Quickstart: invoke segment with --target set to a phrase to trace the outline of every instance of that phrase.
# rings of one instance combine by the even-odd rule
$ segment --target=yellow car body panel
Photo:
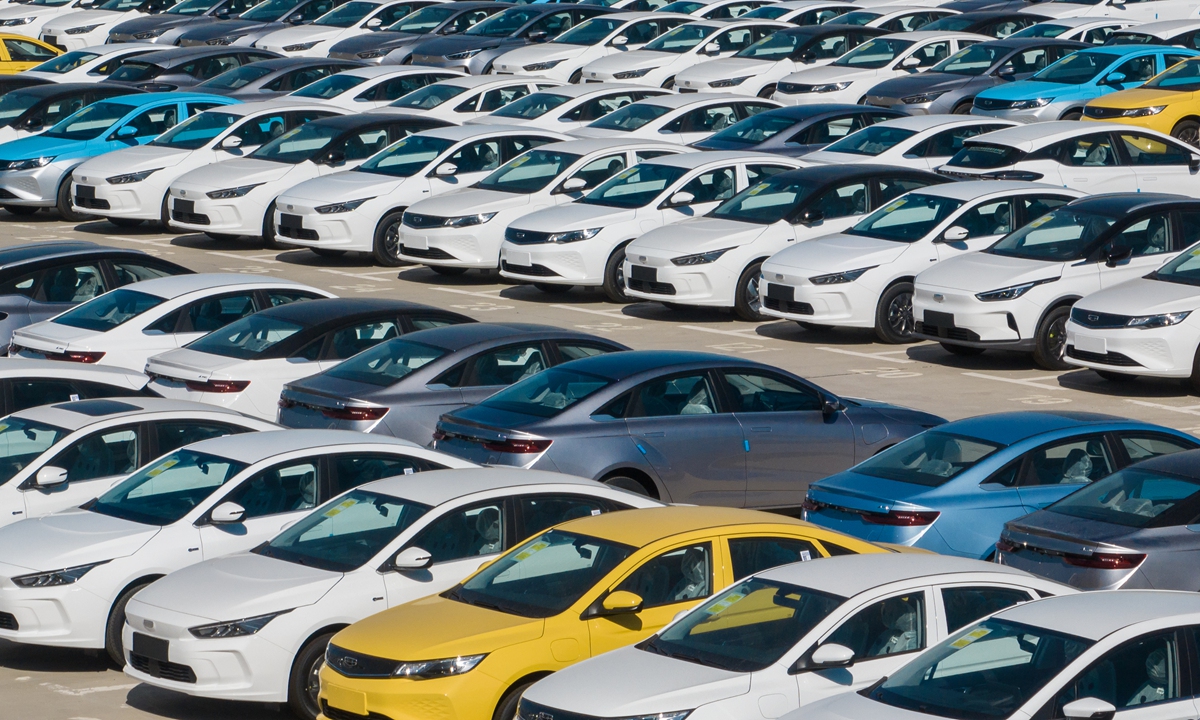
[[[14,60],[7,41],[33,44],[52,53],[51,57],[61,55],[63,51],[42,41],[25,36],[8,33],[0,33],[0,75],[12,75],[28,70],[51,58],[47,57],[34,61],[24,61]]]
[[[1153,88],[1134,88],[1120,91],[1090,101],[1086,106],[1117,110],[1131,110],[1150,107],[1165,106],[1162,111],[1156,114],[1132,117],[1122,116],[1098,118],[1087,117],[1086,113],[1082,119],[1086,121],[1107,122],[1123,124],[1155,130],[1170,135],[1181,119],[1200,117],[1200,94],[1195,92]]]

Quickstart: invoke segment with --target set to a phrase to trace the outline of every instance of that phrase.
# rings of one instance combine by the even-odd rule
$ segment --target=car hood
[[[189,39],[201,40],[235,34],[239,31],[268,28],[277,25],[284,28],[284,23],[266,23],[247,20],[232,19],[222,21],[208,26],[191,29],[186,33]]]
[[[538,43],[515,49],[502,56],[496,63],[507,67],[520,66],[532,63],[566,59],[576,57],[584,53],[589,47],[562,43]]]
[[[415,54],[434,56],[444,56],[473,49],[488,49],[497,47],[501,44],[503,39],[478,36],[459,36],[457,37],[442,37],[424,42],[414,49]]]
[[[140,549],[160,530],[159,526],[142,524],[83,510],[73,510],[22,521],[0,528],[0,555],[5,563],[27,568],[33,571],[50,571],[128,556]]]
[[[610,74],[648,68],[662,67],[669,64],[683,55],[647,50],[636,50],[622,53],[616,53],[596,60],[588,64],[588,70]]]
[[[0,150],[0,155],[6,160],[16,160],[36,158],[46,156],[55,156],[66,153],[79,152],[85,145],[87,141],[62,138],[46,137],[43,133],[19,139],[5,144]]]
[[[45,321],[17,329],[13,335],[14,341],[20,344],[21,340],[31,340],[43,344],[50,344],[56,352],[63,352],[71,343],[101,335],[97,331],[60,324],[49,321]]]
[[[200,352],[185,348],[181,348],[150,357],[146,367],[150,372],[172,378],[204,382],[214,377],[222,379],[243,379],[225,377],[222,373],[233,367],[252,361]]]
[[[1083,310],[1122,315],[1146,315],[1200,310],[1200,286],[1142,278],[1138,278],[1091,294],[1076,302],[1075,307]]]
[[[883,97],[898,98],[931,92],[943,92],[962,87],[979,78],[945,73],[930,73],[926,72],[887,80],[880,84],[870,91],[870,95]]]
[[[757,75],[769,71],[782,61],[761,60],[761,59],[731,57],[706,61],[680,72],[676,81],[685,80],[707,84],[715,80]]]
[[[57,31],[78,27],[115,22],[127,17],[134,17],[141,14],[135,11],[122,12],[101,10],[85,10],[60,17],[47,24],[43,30],[45,34],[50,34],[52,30]]]
[[[936,264],[919,275],[918,285],[959,290],[974,293],[999,289],[1027,282],[1060,277],[1063,263],[1010,257],[981,252],[958,256]]]
[[[149,145],[126,148],[108,153],[86,162],[75,170],[75,176],[90,178],[84,182],[96,183],[105,177],[114,175],[175,166],[184,160],[194,151],[183,149]]]
[[[1078,85],[1054,83],[1034,80],[1024,80],[1005,84],[992,88],[980,93],[979,97],[990,99],[1005,100],[1013,101],[1048,97],[1052,98],[1071,93],[1077,92],[1084,86]]]
[[[857,692],[844,692],[792,711],[782,716],[781,720],[861,720],[866,717],[875,720],[928,720],[929,714],[910,711],[874,701],[861,695]]]
[[[579,203],[570,203],[565,205],[541,210],[515,221],[513,226],[521,229],[555,233],[578,229],[586,229],[604,226],[615,223],[633,220],[637,210]]]
[[[602,717],[642,716],[675,712],[683,708],[692,708],[746,694],[750,690],[752,674],[731,672],[696,663],[669,658],[632,647],[625,647],[595,657],[542,679],[525,693],[524,698],[549,708]]]
[[[421,201],[409,208],[414,214],[430,214],[443,217],[450,217],[464,214],[467,211],[481,213],[496,212],[529,204],[531,196],[527,195],[472,188],[468,188]]]
[[[817,85],[821,84],[863,80],[875,78],[890,71],[887,67],[876,69],[854,69],[846,67],[828,65],[819,67],[800,70],[786,77],[785,81]]]
[[[820,273],[841,271],[886,264],[894,261],[910,246],[904,243],[892,242],[879,239],[839,233],[792,245],[775,254],[764,265],[764,269],[776,270],[783,269],[790,273],[812,271]]]
[[[305,200],[337,202],[343,200],[370,196],[362,193],[371,193],[375,196],[390,194],[409,178],[400,178],[368,172],[347,171],[333,174],[303,182],[291,188],[281,195],[281,202],[286,202],[288,198]]]
[[[207,15],[189,16],[166,14],[161,14],[142,17],[136,17],[119,24],[112,29],[112,34],[132,34],[161,28],[165,29],[179,27],[201,20],[209,22],[216,21],[212,17]]]
[[[371,616],[354,624],[335,635],[331,642],[341,648],[378,657],[399,659],[407,661],[433,659],[489,653],[513,645],[534,640],[543,636],[545,620],[538,618],[528,618],[470,605],[436,595],[408,603]]]
[[[721,219],[701,217],[682,221],[651,230],[634,241],[628,249],[627,254],[635,257],[639,251],[665,251],[680,255],[698,253],[739,246],[751,242],[761,236],[769,226]]]
[[[323,570],[250,553],[244,553],[206,561],[178,571],[138,594],[138,601],[159,608],[184,613],[216,622],[236,618],[252,617],[313,604],[320,600],[343,577],[342,573]]]
[[[252,158],[238,158],[223,162],[210,164],[188,172],[179,179],[179,183],[204,187],[219,188],[277,181],[281,179],[298,165],[280,163]]]
[[[1151,88],[1133,88],[1109,95],[1102,99],[1095,101],[1094,104],[1107,107],[1134,108],[1190,102],[1197,93]]]
[[[350,28],[343,28],[309,25],[303,25],[290,27],[272,32],[259,39],[255,44],[259,47],[284,46],[303,43],[326,40],[335,37]]]
[[[44,18],[67,14],[69,12],[79,12],[66,7],[35,6],[23,4],[14,4],[12,5],[0,6],[0,20],[30,17]]]
[[[353,53],[378,49],[390,49],[418,42],[430,36],[426,34],[418,34],[384,31],[371,32],[344,39],[331,46],[330,52]]]

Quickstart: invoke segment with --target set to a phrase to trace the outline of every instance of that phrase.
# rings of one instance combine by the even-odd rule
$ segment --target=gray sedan
[[[398,437],[421,443],[429,442],[441,414],[477,403],[513,383],[563,362],[628,349],[625,345],[588,334],[542,325],[511,323],[472,323],[424,330],[391,340],[353,357],[325,372],[286,384],[280,399],[279,422],[287,427],[346,429]]]
[[[1190,450],[1151,458],[1096,481],[1040,511],[1007,523],[996,546],[998,562],[1084,589],[1150,588],[1200,591],[1200,571],[1196,564],[1200,543],[1200,450]],[[1125,443],[1125,449],[1133,458],[1162,450],[1148,444],[1170,442],[1171,438]]]
[[[480,463],[553,470],[595,479],[672,502],[755,507],[799,507],[810,484],[945,420],[926,413],[870,401],[844,399],[783,370],[743,359],[704,353],[672,351],[633,351],[581,359],[555,367],[507,388],[475,406],[445,414],[438,424],[432,447]]]

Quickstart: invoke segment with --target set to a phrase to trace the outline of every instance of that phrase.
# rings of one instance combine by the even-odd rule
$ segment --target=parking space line
[[[468,291],[455,288],[436,287],[432,289],[440,291],[472,296],[481,297],[489,299],[497,299],[498,293],[502,292],[504,288],[500,288],[495,290],[481,291]]]
[[[893,358],[886,356],[899,352],[907,352],[905,351],[888,351],[877,353],[866,353],[824,346],[819,346],[814,349],[823,351],[853,356],[902,364],[908,364],[915,361],[904,358]]]
[[[763,337],[758,335],[755,328],[748,328],[737,330],[720,330],[716,329],[690,325],[681,325],[678,327],[697,331],[724,335],[746,339],[752,338],[757,339],[773,339]],[[750,336],[745,334],[750,332]]]
[[[215,251],[206,251],[206,254],[240,260],[249,260],[271,264],[282,264],[282,261],[277,260],[275,254],[249,255],[242,255],[234,253]]]
[[[1047,381],[1057,381],[1059,376],[1045,376],[1038,378],[1021,379],[1013,378],[1008,378],[982,373],[966,372],[962,375],[972,377],[1016,384],[1032,387],[1042,390],[1063,390],[1067,388],[1056,385],[1043,385],[1042,382]]]
[[[1200,416],[1200,405],[1182,406],[1174,406],[1142,400],[1126,398],[1125,401],[1132,404],[1159,409],[1190,415],[1196,415]]]
[[[604,310],[598,310],[563,304],[554,304],[549,307],[569,310],[591,314],[599,315],[616,319],[625,320],[631,319],[620,310],[616,309]]]
[[[390,278],[382,277],[375,277],[369,274],[350,272],[335,269],[325,268],[321,268],[319,272],[327,273],[354,278],[356,279],[360,278],[377,282],[388,282]]]
[[[79,688],[74,688],[52,683],[43,683],[42,685],[52,692],[57,694],[78,697],[102,692],[125,691],[138,687],[139,683]]]

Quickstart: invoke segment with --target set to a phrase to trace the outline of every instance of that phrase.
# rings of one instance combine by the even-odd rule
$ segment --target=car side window
[[[365,159],[385,148],[390,144],[387,128],[376,128],[351,134],[343,143],[343,150],[346,160],[360,160]]]
[[[1117,434],[1122,446],[1131,462],[1138,462],[1144,459],[1191,449],[1195,449],[1195,446],[1177,438],[1159,434],[1141,433],[1128,431]]]
[[[676,152],[664,150],[640,150],[635,152],[635,161],[639,163],[659,157],[676,154]]]
[[[16,412],[33,407],[81,399],[70,381],[62,379],[46,378],[34,378],[32,379],[15,379],[11,381],[12,403],[11,411]]]
[[[814,544],[806,540],[796,538],[755,537],[751,538],[729,538],[728,543],[735,582],[763,570],[787,564],[821,558],[822,556]]]
[[[261,145],[282,135],[286,130],[286,124],[284,112],[260,117],[244,123],[233,131],[231,135],[239,137],[245,145]]]
[[[823,642],[841,645],[852,650],[857,661],[917,651],[925,648],[925,596],[922,591],[904,595],[894,596],[867,606],[845,621]]]
[[[815,123],[804,131],[794,136],[787,142],[797,144],[828,144],[836,141],[859,129],[856,116],[843,116],[820,121]]]
[[[786,172],[795,168],[780,165],[758,164],[747,164],[745,168],[747,176],[747,187],[782,172]]]
[[[330,478],[328,496],[332,497],[366,483],[385,478],[444,468],[444,466],[419,458],[400,455],[380,453],[353,453],[335,456],[332,460],[333,477]]]
[[[1113,147],[1110,136],[1106,133],[1099,133],[1080,137],[1069,140],[1062,144],[1063,150],[1060,160],[1062,164],[1078,167],[1110,167],[1119,165],[1118,159]]]
[[[587,184],[584,189],[591,189],[621,171],[625,169],[625,153],[620,153],[595,159],[576,171],[571,177],[583,179]]]
[[[912,55],[920,59],[919,67],[929,67],[939,62],[949,56],[950,52],[950,45],[949,41],[938,41],[923,46],[916,50]]]
[[[246,292],[210,298],[195,302],[186,307],[182,315],[183,322],[182,326],[177,325],[177,332],[211,332],[256,311],[253,292]]]
[[[564,114],[563,119],[574,121],[594,121],[613,111],[644,98],[644,93],[632,92],[624,92],[595,99],[583,104]]]
[[[423,317],[410,317],[409,319],[414,331],[447,326],[457,324],[457,321],[450,318],[429,316]]]
[[[224,423],[185,420],[159,422],[153,425],[157,443],[155,451],[160,455],[176,450],[186,445],[204,440],[249,432],[247,428]]]
[[[560,355],[562,356],[563,362],[599,355],[614,351],[614,348],[607,348],[587,343],[560,341],[556,343]]]
[[[573,14],[569,11],[565,11],[552,14],[534,23],[525,34],[527,35],[539,32],[545,32],[550,38],[569,30],[573,26],[574,22]]]
[[[169,276],[171,273],[161,268],[136,263],[113,261],[111,266],[116,278],[116,285],[121,286],[136,282]]]
[[[1192,152],[1180,146],[1168,143],[1153,137],[1132,133],[1119,133],[1118,136],[1133,165],[1169,165],[1186,166],[1191,162]]]
[[[1172,232],[1169,213],[1154,214],[1136,221],[1131,224],[1118,234],[1112,241],[1113,246],[1123,246],[1131,248],[1133,258],[1170,252],[1179,248],[1172,240]]]
[[[507,386],[544,370],[549,364],[546,359],[540,342],[535,342],[504,347],[484,352],[473,359],[471,371],[461,386],[465,387],[488,386]]]
[[[64,118],[82,108],[85,104],[83,96],[77,96],[56,101],[46,104],[39,114],[37,115],[41,117],[44,127],[49,127]]]
[[[826,37],[811,45],[806,49],[806,53],[811,53],[812,59],[831,59],[836,58],[845,53],[849,43],[849,38],[847,34],[839,34]]]
[[[736,188],[736,172],[733,166],[706,171],[702,173],[683,186],[679,191],[691,193],[694,198],[693,203],[713,202],[728,199],[734,195]]]
[[[608,508],[608,504],[596,498],[573,495],[552,495],[541,494],[520,497],[517,502],[521,517],[522,532],[524,537],[532,537],[554,525],[574,519],[603,514]]]
[[[447,161],[457,167],[459,173],[488,171],[498,168],[502,160],[501,145],[500,140],[482,140],[463,147],[449,157]]]
[[[1163,56],[1163,66],[1164,70],[1169,68],[1192,57],[1193,56],[1168,53]],[[1188,44],[1193,47],[1195,46],[1195,40],[1194,39]]]
[[[664,133],[683,132],[717,132],[737,122],[737,113],[732,104],[723,104],[697,109],[689,112],[682,117],[663,128],[660,132]]]
[[[380,320],[363,323],[335,331],[332,335],[332,340],[328,356],[333,359],[345,359],[374,346],[379,343],[400,336],[400,329],[397,323],[391,320]]]
[[[1115,469],[1107,445],[1102,436],[1076,437],[1051,443],[1029,452],[1027,470],[1022,485],[1050,485],[1087,483],[1109,475]]]
[[[67,478],[69,482],[83,481],[131,473],[139,466],[139,437],[136,424],[94,432],[75,442],[50,461],[48,465],[60,467],[67,471]]]
[[[1011,588],[987,586],[965,587],[941,588],[941,594],[946,616],[947,632],[952,633],[986,616],[1005,608],[1035,599],[1027,591]]]
[[[885,204],[899,196],[916,189],[928,186],[929,182],[923,179],[903,178],[904,177],[894,178],[881,177],[877,179],[880,197],[880,205]]]
[[[494,554],[505,550],[505,519],[502,504],[498,502],[486,502],[461,509],[453,510],[435,520],[415,537],[409,545],[420,548],[430,553],[434,564]]]
[[[1055,719],[1064,717],[1062,708],[1067,704],[1081,698],[1090,697],[1109,702],[1119,711],[1130,708],[1136,708],[1155,703],[1177,700],[1183,697],[1181,685],[1184,680],[1180,667],[1181,641],[1177,630],[1150,634],[1125,642],[1104,655],[1081,673],[1054,698],[1052,715]]]
[[[506,162],[529,150],[556,141],[546,137],[530,136],[518,136],[507,138],[504,143],[504,161]]]
[[[821,409],[822,403],[818,393],[810,388],[775,376],[749,372],[739,372],[725,371],[722,375],[726,383],[726,394],[730,399],[735,413],[817,411]]]
[[[145,111],[136,116],[125,125],[135,129],[135,137],[157,136],[174,126],[178,121],[178,107],[173,105],[163,107],[153,108]]]
[[[867,188],[867,180],[849,183],[829,190],[811,202],[809,206],[812,210],[819,211],[824,218],[837,218],[863,214],[868,211],[869,204]]]
[[[398,4],[385,9],[375,16],[381,20],[381,28],[386,27],[412,12],[414,8],[409,4]]]
[[[704,46],[714,43],[717,44],[721,53],[734,52],[741,50],[750,45],[753,41],[753,36],[750,28],[746,27],[720,32],[710,39],[704,42]]]
[[[968,238],[1007,234],[1012,231],[1013,217],[1011,197],[1001,200],[982,203],[962,214],[953,224],[965,228],[968,232]]]
[[[631,592],[642,598],[645,609],[707,597],[713,592],[712,567],[712,543],[705,542],[686,547],[670,550],[651,559],[639,567],[617,586],[614,590]]]
[[[1179,214],[1180,218],[1180,236],[1178,240],[1178,247],[1183,248],[1189,247],[1197,242],[1200,242],[1200,212],[1181,211]],[[7,294],[0,287],[0,295]],[[1186,262],[1190,265],[1194,260],[1190,259]]]
[[[6,282],[0,283],[0,296],[15,295],[19,295],[34,299],[37,288],[38,281],[42,275],[42,271],[36,271],[34,272],[20,275]]]
[[[646,383],[634,391],[631,404],[626,413],[626,417],[659,417],[693,415],[709,415],[717,412],[714,391],[706,374],[698,374],[656,379]]]
[[[317,0],[306,5],[299,10],[303,22],[308,22],[315,19],[328,12],[333,8],[334,0]]]
[[[1001,75],[1018,75],[1034,73],[1046,67],[1048,58],[1046,48],[1034,48],[1017,52],[1002,65],[996,74]]]
[[[245,509],[244,518],[248,519],[315,508],[320,499],[318,482],[319,472],[317,459],[302,459],[282,463],[257,473],[225,497],[224,501],[237,503]]]
[[[735,104],[735,108],[738,113],[738,119],[744,119],[775,108],[771,106],[757,102],[740,102]]]
[[[431,83],[431,76],[425,75],[413,75],[392,79],[376,87],[373,100],[380,101],[393,101],[413,91],[421,88]]]
[[[1028,222],[1038,218],[1063,205],[1067,204],[1070,200],[1060,196],[1026,195],[1016,199],[1022,209],[1024,222]]]
[[[6,49],[12,62],[31,62],[40,63],[58,56],[55,52],[32,41],[12,38],[3,40]]]
[[[40,299],[47,303],[80,303],[93,298],[109,290],[98,265],[66,265],[48,269],[45,273],[39,292]]]
[[[320,295],[314,293],[302,291],[268,291],[267,296],[268,302],[270,307],[277,307],[299,301],[321,298]]]
[[[1120,85],[1126,85],[1144,82],[1156,74],[1156,57],[1152,54],[1132,58],[1119,65],[1112,73],[1124,74],[1124,79],[1120,81]]]
[[[1109,39],[1117,28],[1116,26],[1105,26],[1087,31],[1079,40],[1096,45],[1104,45]]]

